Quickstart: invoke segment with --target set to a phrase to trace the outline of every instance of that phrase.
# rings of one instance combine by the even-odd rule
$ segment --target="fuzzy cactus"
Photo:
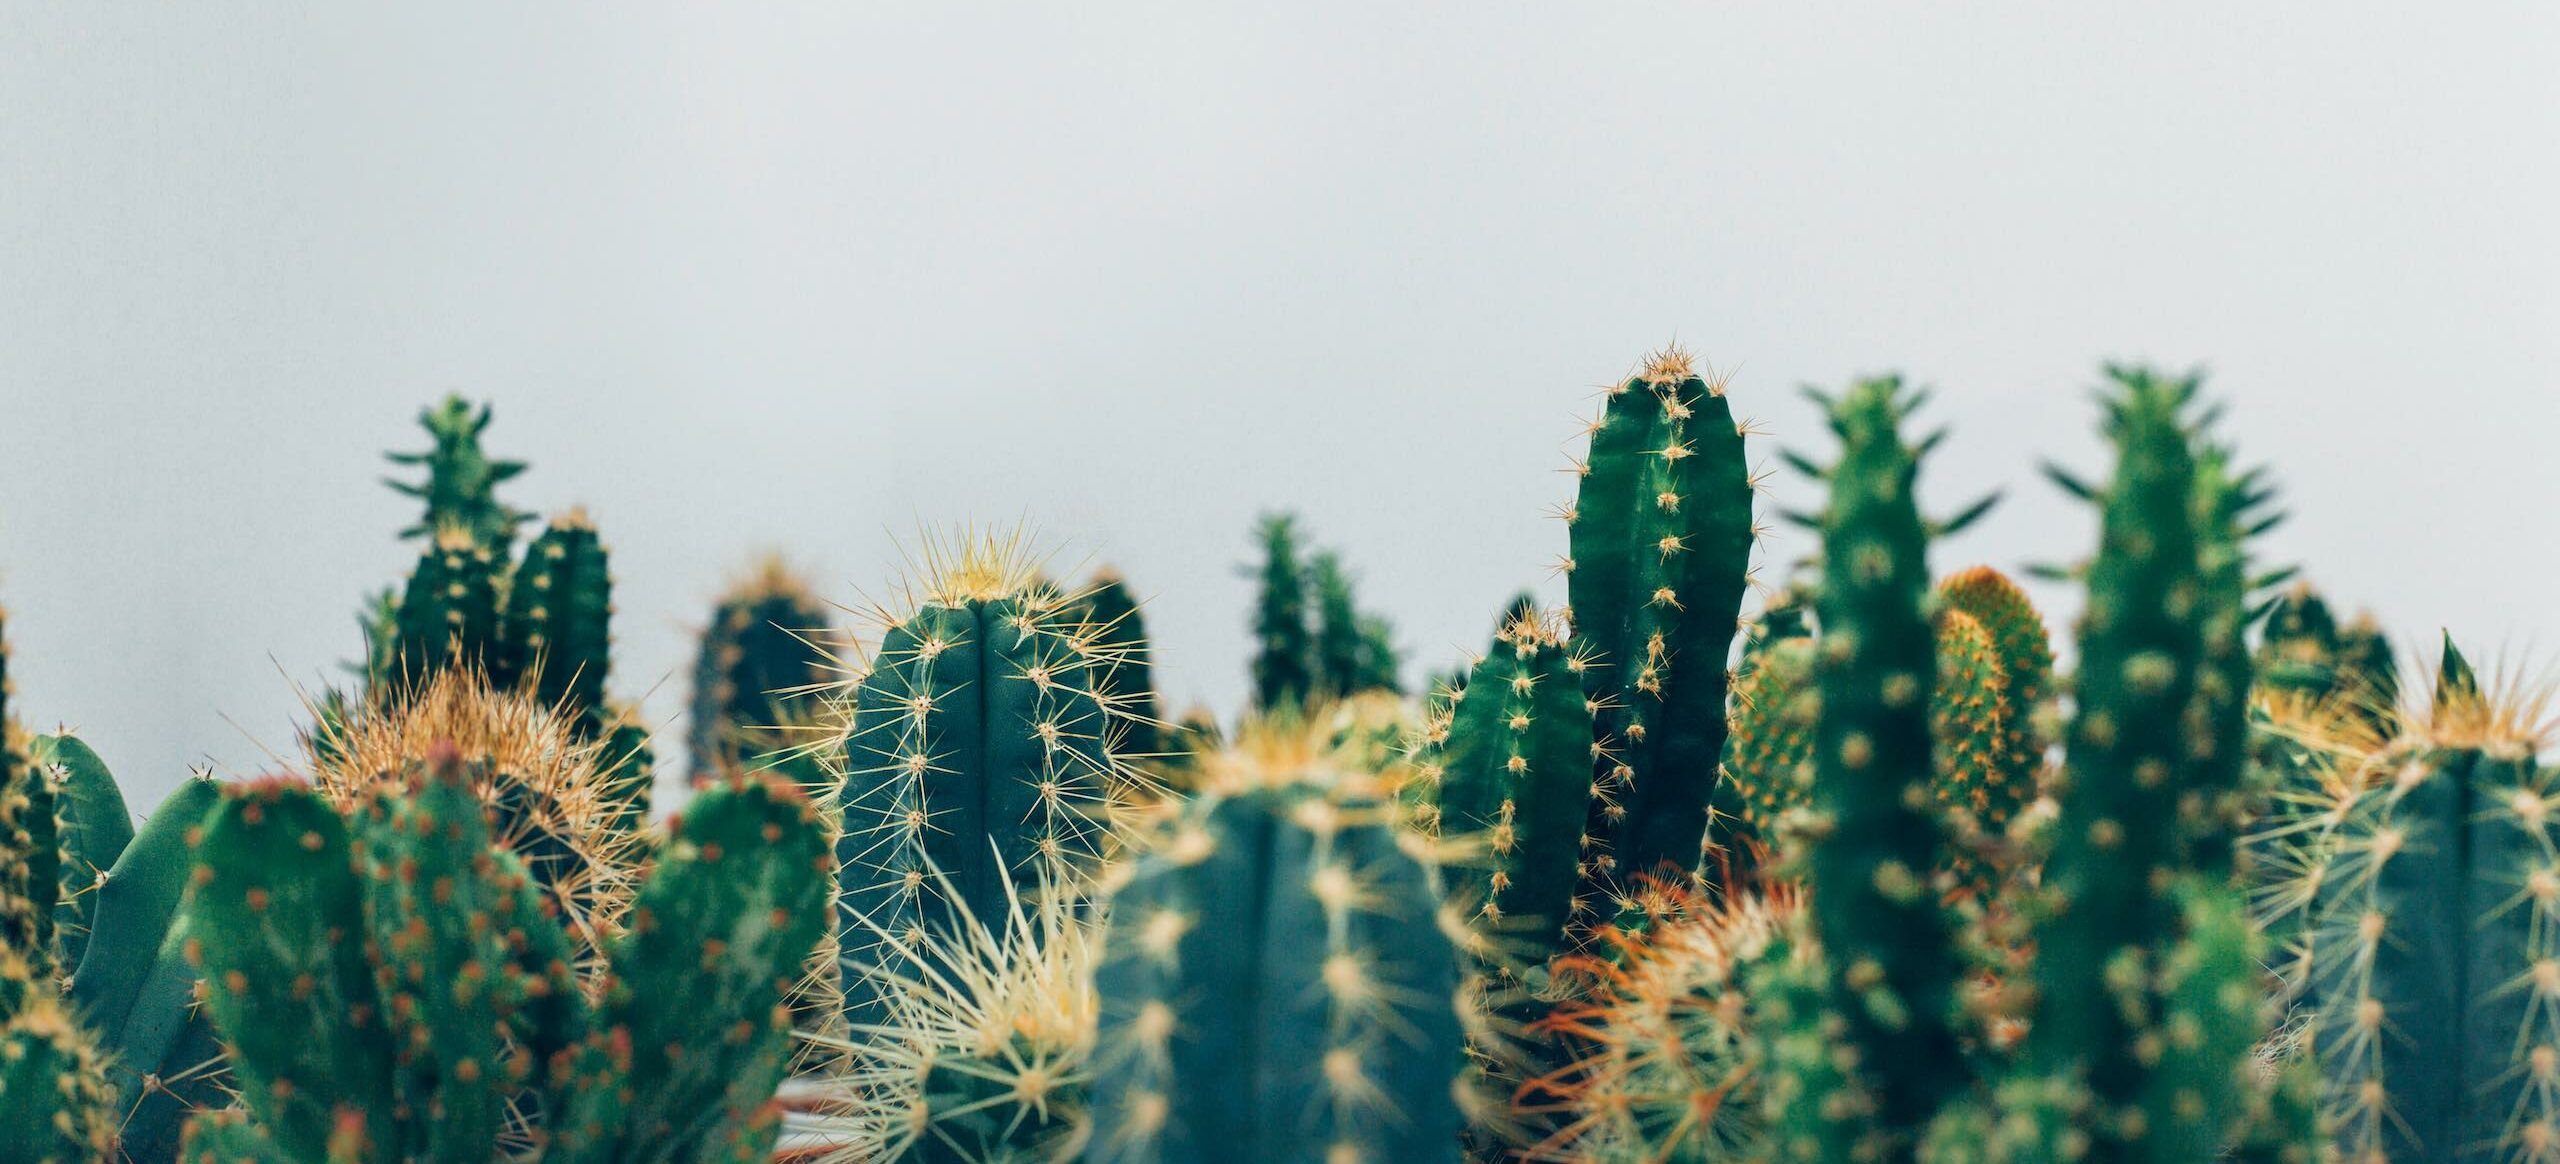
[[[1591,797],[1591,897],[1607,896],[1610,883],[1666,863],[1692,869],[1700,856],[1726,733],[1728,667],[1756,533],[1743,427],[1734,417],[1722,380],[1696,371],[1689,356],[1675,348],[1656,354],[1637,374],[1609,390],[1581,464],[1577,499],[1568,511],[1570,623],[1591,662],[1580,679],[1599,710],[1598,737],[1616,742],[1594,772],[1607,794]]]
[[[14,1005],[0,1009],[0,1149],[9,1160],[35,1164],[94,1164],[116,1158],[119,1140],[114,1092],[107,1078],[107,1057],[48,983],[26,983],[27,968],[8,948],[0,948],[0,979],[27,990]]]
[[[1458,983],[1457,951],[1434,919],[1442,909],[1414,839],[1400,829],[1377,774],[1341,760],[1324,733],[1283,722],[1246,725],[1233,745],[1207,759],[1207,790],[1136,863],[1115,893],[1098,985],[1104,1007],[1090,1160],[1165,1162],[1245,1160],[1455,1161],[1462,1119],[1453,1090],[1464,1042],[1453,996]]]
[[[2560,782],[2536,757],[2550,747],[2541,711],[2529,696],[2471,679],[2458,651],[2448,650],[2431,707],[2410,714],[2403,733],[2355,759],[2359,777],[2341,788],[2327,812],[2341,823],[2323,851],[2302,872],[2314,901],[2307,951],[2317,1017],[2311,1037],[2343,1161],[2536,1161],[2560,1152],[2560,979],[2560,923]]]
[[[403,789],[376,788],[349,818],[313,787],[277,779],[229,787],[200,834],[186,907],[189,957],[206,973],[209,1009],[234,1051],[249,1126],[200,1117],[190,1143],[216,1140],[285,1161],[534,1159],[572,1163],[760,1159],[777,1127],[770,1099],[787,1057],[783,993],[823,929],[830,861],[815,810],[792,788],[763,781],[706,788],[672,824],[628,913],[632,924],[609,939],[595,982],[582,983],[571,965],[571,945],[519,861],[495,843],[457,749],[443,746]]]
[[[1755,665],[1738,679],[1710,833],[1710,847],[1722,856],[1720,881],[1737,885],[1755,882],[1779,844],[1781,822],[1789,812],[1811,805],[1813,730],[1819,707],[1811,689],[1815,644],[1811,637],[1795,636],[1772,641],[1757,651]]]
[[[829,687],[841,678],[821,645],[832,638],[830,611],[779,557],[766,557],[720,599],[701,638],[694,672],[689,739],[692,776],[699,781],[727,769],[748,765],[793,743],[781,728],[793,719],[795,697]]]
[[[2001,831],[2037,796],[2044,763],[2044,748],[2035,720],[2051,694],[2054,659],[2045,620],[2014,581],[1991,567],[1974,567],[1947,577],[1937,588],[1942,604],[1972,617],[1989,634],[2006,688],[2003,694],[2002,744],[1985,777],[1985,796],[1976,810],[1986,830]]]
[[[844,954],[850,964],[880,961],[873,934],[913,936],[954,908],[974,917],[998,917],[1014,884],[1077,895],[1091,882],[1136,775],[1106,747],[1116,717],[1101,675],[1113,659],[1076,615],[1077,603],[1038,577],[1017,536],[968,536],[926,554],[926,572],[900,610],[883,613],[883,628],[854,698],[844,737],[841,861]],[[872,1004],[857,993],[850,1001],[859,1016]]]

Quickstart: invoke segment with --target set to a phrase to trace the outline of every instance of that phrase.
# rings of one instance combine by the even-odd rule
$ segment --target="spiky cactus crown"
[[[471,791],[484,807],[497,843],[527,861],[569,915],[565,922],[590,946],[613,929],[629,898],[643,841],[629,826],[607,738],[583,739],[568,720],[526,692],[494,688],[476,667],[441,669],[404,698],[367,700],[305,739],[307,771],[314,785],[343,811],[353,811],[370,801],[414,790],[423,775],[423,760],[440,744],[457,750]]]

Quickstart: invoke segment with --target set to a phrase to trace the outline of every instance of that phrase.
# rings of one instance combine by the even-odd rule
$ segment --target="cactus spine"
[[[2547,747],[2540,708],[2508,691],[2483,690],[2449,644],[2431,708],[2394,739],[2356,760],[2360,775],[2329,810],[2342,823],[2305,875],[2315,903],[2309,945],[2311,984],[2319,1003],[2312,1037],[2342,1160],[2541,1160],[2560,1148],[2560,978],[2550,971],[2560,960],[2560,823],[2553,819],[2560,792],[2536,756]]]
[[[1672,348],[1656,355],[1640,372],[1610,391],[1592,432],[1575,503],[1568,512],[1571,622],[1575,636],[1590,645],[1594,665],[1582,674],[1586,690],[1601,709],[1599,735],[1620,743],[1595,774],[1610,794],[1591,798],[1594,893],[1605,893],[1608,875],[1652,871],[1663,862],[1691,869],[1700,855],[1726,732],[1728,666],[1756,532],[1743,435],[1720,381],[1700,376],[1685,353]]]
[[[1377,798],[1378,775],[1336,758],[1321,734],[1285,724],[1246,725],[1234,747],[1207,760],[1209,791],[1187,807],[1170,835],[1141,856],[1114,897],[1099,986],[1105,1008],[1093,1159],[1174,1163],[1212,1160],[1455,1161],[1461,1118],[1451,1087],[1464,1045],[1451,996],[1458,982],[1455,950],[1433,918],[1439,908],[1429,872],[1395,822],[1393,802]]]
[[[903,612],[890,613],[857,691],[845,737],[841,856],[844,950],[852,966],[880,961],[874,933],[915,939],[952,909],[975,918],[1001,917],[1012,883],[1078,894],[1092,879],[1131,779],[1105,746],[1114,718],[1100,677],[1109,660],[1067,596],[1037,578],[1016,537],[973,537],[927,552],[927,573]]]
[[[538,701],[564,715],[582,738],[591,738],[606,727],[605,686],[610,667],[612,584],[606,551],[584,510],[573,510],[553,521],[529,546],[513,574],[498,636],[499,652],[491,667],[499,686],[523,685]]]
[[[1114,754],[1142,760],[1161,758],[1166,748],[1165,731],[1153,677],[1150,648],[1141,607],[1117,572],[1106,569],[1097,572],[1083,594],[1080,613],[1105,659],[1098,679],[1116,719],[1116,736],[1108,742]]]
[[[407,791],[376,790],[350,822],[313,788],[284,780],[231,787],[201,833],[187,906],[190,955],[207,973],[209,1009],[235,1051],[249,1127],[199,1119],[190,1141],[217,1140],[291,1161],[535,1159],[570,1162],[757,1159],[771,1142],[775,1119],[767,1104],[786,1057],[782,994],[823,928],[829,860],[815,812],[788,786],[748,781],[705,789],[672,826],[630,911],[634,925],[609,940],[599,982],[583,989],[569,965],[569,946],[519,862],[494,844],[456,749],[437,748]],[[541,1125],[517,1138],[509,1110],[540,1112]]]

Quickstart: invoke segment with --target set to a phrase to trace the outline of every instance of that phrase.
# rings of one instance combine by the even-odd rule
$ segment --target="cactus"
[[[570,967],[568,945],[519,862],[494,843],[458,749],[441,745],[404,788],[375,787],[349,820],[313,787],[274,779],[230,787],[202,831],[186,906],[189,955],[207,974],[209,1010],[232,1047],[254,1137],[219,1117],[195,1119],[189,1143],[220,1141],[228,1153],[255,1147],[285,1161],[488,1160],[511,1154],[567,1163],[760,1158],[776,1128],[769,1101],[787,1054],[782,992],[823,929],[829,861],[822,826],[806,801],[786,785],[743,781],[705,789],[672,826],[630,911],[635,925],[609,939],[598,981],[583,987]]]
[[[836,667],[819,644],[833,637],[828,610],[778,557],[767,557],[721,598],[702,637],[695,669],[689,743],[693,778],[699,780],[781,750],[791,742],[779,730],[791,717],[790,701],[796,696],[828,688],[840,680]]]
[[[1395,804],[1376,795],[1388,781],[1340,759],[1323,731],[1285,722],[1248,724],[1231,747],[1206,759],[1207,790],[1136,863],[1114,895],[1098,986],[1104,1006],[1091,1158],[1108,1161],[1310,1160],[1455,1161],[1462,1120],[1452,1089],[1462,1050],[1455,948],[1432,919],[1439,910],[1428,867],[1395,822]]]
[[[1755,535],[1752,480],[1745,460],[1744,427],[1734,419],[1722,380],[1698,375],[1688,355],[1675,348],[1658,353],[1635,375],[1609,391],[1581,466],[1578,496],[1567,514],[1571,551],[1567,563],[1572,631],[1594,663],[1581,674],[1585,689],[1601,710],[1597,737],[1617,741],[1595,776],[1608,793],[1591,798],[1591,831],[1598,854],[1588,869],[1591,897],[1607,896],[1612,875],[1653,871],[1664,862],[1691,869],[1701,855],[1726,732],[1727,672]]]
[[[1637,932],[1612,933],[1617,948],[1607,954],[1573,959],[1570,969],[1599,983],[1590,998],[1562,1005],[1542,1025],[1578,1052],[1566,1065],[1528,1084],[1525,1116],[1554,1129],[1522,1154],[1532,1161],[1646,1160],[1675,1164],[1709,1164],[1766,1157],[1767,1125],[1760,1110],[1762,1081],[1745,985],[1760,963],[1803,926],[1801,895],[1784,886],[1716,899],[1674,882],[1664,888],[1671,902],[1663,918]]]
[[[479,442],[492,418],[491,408],[485,404],[475,409],[458,395],[449,395],[438,404],[421,411],[417,421],[430,435],[432,446],[422,453],[387,453],[386,458],[397,466],[426,468],[427,480],[415,483],[386,478],[384,483],[404,495],[423,500],[427,508],[418,522],[400,532],[402,538],[431,537],[450,527],[462,527],[480,544],[502,549],[510,544],[518,526],[531,515],[508,507],[495,496],[496,486],[522,473],[524,462],[489,459]]]
[[[584,510],[573,510],[556,519],[530,543],[509,584],[490,672],[498,686],[525,686],[537,700],[561,714],[582,737],[592,737],[607,727],[605,686],[610,666],[612,586],[607,553]]]
[[[1264,516],[1256,533],[1265,555],[1260,570],[1260,590],[1254,625],[1258,647],[1252,663],[1254,707],[1265,711],[1302,704],[1316,691],[1315,646],[1308,620],[1307,577],[1300,559],[1295,515],[1281,513]]]
[[[2552,817],[2560,792],[2536,756],[2548,747],[2544,714],[2534,698],[2473,680],[2461,654],[2448,647],[2431,708],[2404,715],[2404,732],[2355,760],[2366,778],[2343,787],[2328,812],[2340,822],[2330,846],[2304,869],[2304,892],[2315,898],[2308,945],[2310,981],[2319,1003],[2311,1038],[2343,1160],[2542,1160],[2560,1148],[2560,1018],[2554,922],[2560,919],[2560,826]]]
[[[164,1161],[177,1150],[184,1120],[195,1111],[226,1102],[231,1084],[211,1023],[198,1004],[199,977],[185,959],[186,939],[178,912],[190,870],[189,842],[220,798],[220,784],[198,776],[184,782],[162,801],[93,890],[85,915],[90,926],[86,948],[68,987],[69,1000],[112,1054],[107,1075],[120,1102],[123,1153],[134,1161]]]
[[[497,844],[520,860],[582,944],[591,946],[614,928],[615,916],[627,901],[638,855],[637,817],[631,812],[626,778],[607,752],[611,740],[582,740],[568,721],[524,691],[495,689],[476,669],[439,670],[416,690],[349,708],[326,735],[306,738],[307,766],[314,784],[344,811],[354,812],[384,787],[403,788],[418,762],[440,743],[455,746]]]
[[[486,668],[497,652],[505,554],[464,527],[455,524],[438,530],[411,575],[394,614],[391,670],[383,677],[397,687],[423,684],[440,672],[455,668]]]
[[[132,819],[120,789],[101,758],[84,742],[66,733],[35,738],[27,757],[35,772],[50,785],[53,796],[59,866],[53,932],[61,966],[78,967],[86,950],[97,891],[133,836]]]
[[[1813,886],[1811,927],[1832,964],[1819,986],[1821,1022],[1836,1025],[1872,1095],[1872,1118],[1861,1121],[1822,1107],[1809,1122],[1822,1159],[1840,1159],[1898,1141],[1965,1086],[1953,1020],[1959,973],[1950,924],[1927,885],[1927,872],[1945,853],[1947,830],[1932,805],[1932,693],[1938,668],[1935,636],[1926,609],[1928,531],[1913,494],[1920,458],[1899,433],[1915,397],[1890,377],[1859,383],[1832,405],[1831,423],[1844,445],[1828,475],[1832,493],[1821,523],[1826,569],[1817,609],[1823,633],[1815,653],[1814,822],[1805,865]]]
[[[841,864],[844,954],[853,964],[883,961],[869,934],[914,935],[950,909],[981,918],[1000,916],[1012,882],[1079,895],[1095,874],[1109,834],[1140,777],[1113,757],[1105,744],[1115,715],[1099,677],[1113,659],[1075,614],[1076,603],[1037,577],[1016,536],[965,536],[955,545],[928,546],[923,576],[898,612],[883,612],[884,628],[854,697],[843,760]],[[873,1004],[856,993],[854,1014],[863,1016]]]
[[[1077,616],[1086,623],[1106,660],[1098,680],[1116,714],[1115,737],[1108,742],[1114,754],[1140,760],[1161,758],[1166,748],[1165,732],[1153,678],[1151,651],[1140,606],[1116,571],[1099,570],[1084,591]]]
[[[1818,705],[1811,688],[1815,640],[1799,636],[1772,641],[1758,651],[1756,665],[1738,678],[1733,695],[1734,708],[1715,800],[1709,845],[1724,859],[1724,883],[1745,886],[1760,879],[1766,861],[1778,847],[1781,823],[1788,812],[1809,807],[1812,801],[1812,745]]]
[[[1491,651],[1476,663],[1464,688],[1444,693],[1427,712],[1416,752],[1418,765],[1411,794],[1423,829],[1481,850],[1475,891],[1461,895],[1478,910],[1477,924],[1517,946],[1528,968],[1576,946],[1605,901],[1584,897],[1594,840],[1586,834],[1594,792],[1593,764],[1611,760],[1610,741],[1595,736],[1593,708],[1582,687],[1589,647],[1570,643],[1560,618],[1532,611],[1498,630]]]
[[[0,1017],[0,1139],[8,1159],[33,1164],[88,1164],[113,1159],[119,1144],[113,1092],[107,1081],[105,1057],[48,984],[37,983]],[[0,977],[24,984],[29,970],[11,949],[0,947]]]
[[[879,978],[877,993],[886,1003],[881,1021],[847,1040],[820,1038],[846,1059],[848,1067],[822,1083],[821,1114],[812,1128],[834,1143],[827,1161],[866,1162],[909,1160],[927,1164],[1019,1164],[1073,1158],[1091,1136],[1087,1101],[1098,1011],[1092,976],[1100,941],[1098,921],[1057,894],[1035,891],[1012,899],[1001,917],[989,919],[957,913],[928,928],[920,949],[891,934],[872,935],[897,953],[894,960],[863,969]]]
[[[2009,720],[2019,713],[2009,696],[2010,683],[1992,636],[1977,618],[1952,606],[1942,605],[1935,614],[1934,647],[1936,676],[1930,701],[1934,796],[1946,828],[1946,843],[1934,868],[1951,872],[1958,892],[1985,899],[1993,892],[1999,871],[1986,854],[1985,835],[1994,836],[2019,806],[2003,765],[2009,745]]]
[[[2044,764],[2044,748],[2034,720],[2050,696],[2054,657],[2044,619],[2013,581],[1990,567],[1973,567],[1948,577],[1937,588],[1943,604],[1971,616],[1990,634],[2000,670],[2007,683],[2001,748],[1986,777],[1988,800],[1978,811],[1985,829],[2002,830],[2036,797]]]
[[[1314,649],[1317,694],[1331,699],[1347,699],[1369,691],[1398,692],[1400,659],[1394,646],[1392,626],[1383,617],[1358,610],[1351,576],[1335,551],[1321,549],[1310,558],[1307,588],[1314,593],[1317,609]]]

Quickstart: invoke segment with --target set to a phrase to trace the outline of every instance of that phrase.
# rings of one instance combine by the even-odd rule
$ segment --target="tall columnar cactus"
[[[1115,716],[1100,678],[1112,659],[1075,614],[1076,603],[1037,576],[1014,538],[968,538],[959,546],[934,549],[904,611],[889,614],[855,696],[845,740],[840,856],[847,963],[868,964],[887,956],[870,934],[915,935],[954,908],[980,918],[1000,916],[1013,883],[1078,895],[1094,875],[1134,776],[1105,746]]]
[[[763,781],[706,788],[672,825],[632,909],[633,927],[610,940],[598,981],[583,986],[570,966],[571,951],[519,862],[493,842],[456,750],[439,748],[411,789],[370,795],[351,820],[311,787],[274,779],[231,787],[201,832],[187,904],[188,952],[208,977],[208,1006],[234,1051],[249,1127],[201,1121],[196,1137],[255,1145],[259,1158],[318,1164],[346,1159],[483,1161],[510,1157],[570,1162],[760,1159],[775,1133],[770,1100],[788,1049],[782,994],[824,927],[828,859],[821,822],[794,789]],[[511,1121],[532,1114],[538,1125],[518,1133]]]
[[[1479,924],[1533,967],[1574,946],[1605,901],[1585,897],[1587,863],[1595,858],[1595,841],[1588,833],[1595,761],[1610,762],[1609,741],[1595,735],[1593,707],[1582,686],[1589,648],[1570,643],[1558,617],[1531,611],[1500,628],[1487,655],[1475,664],[1464,687],[1444,693],[1427,712],[1416,754],[1419,762],[1413,791],[1424,827],[1473,851],[1451,874],[1460,900],[1477,911]]]
[[[1114,897],[1099,986],[1105,1012],[1091,1160],[1180,1162],[1242,1160],[1455,1161],[1462,1119],[1452,1088],[1464,1047],[1453,995],[1458,983],[1457,952],[1434,918],[1441,910],[1430,870],[1395,821],[1395,804],[1376,795],[1376,775],[1342,763],[1320,734],[1281,725],[1247,725],[1235,746],[1208,759],[1208,792],[1187,807],[1169,835],[1139,858]]]
[[[1280,513],[1264,516],[1257,533],[1264,554],[1259,570],[1259,595],[1253,624],[1258,648],[1251,664],[1255,708],[1270,710],[1303,704],[1316,690],[1315,645],[1309,619],[1306,570],[1301,560],[1295,515]]]
[[[1314,644],[1317,692],[1330,698],[1347,699],[1371,691],[1399,692],[1399,660],[1390,623],[1384,617],[1359,610],[1352,578],[1335,550],[1319,550],[1310,560],[1307,588],[1313,593],[1317,611]]]
[[[524,685],[538,700],[562,713],[582,736],[592,737],[607,727],[605,690],[610,664],[612,585],[607,553],[584,510],[573,510],[555,519],[530,543],[508,586],[495,657],[489,661],[493,677],[501,686]]]
[[[1079,616],[1087,625],[1105,660],[1099,680],[1116,717],[1115,738],[1110,741],[1114,753],[1139,761],[1161,757],[1166,750],[1164,722],[1152,675],[1151,649],[1141,607],[1118,572],[1106,569],[1097,572],[1083,593]]]
[[[1926,607],[1928,530],[1913,494],[1920,458],[1899,432],[1914,399],[1897,378],[1859,382],[1832,406],[1831,424],[1844,446],[1829,474],[1830,499],[1821,521],[1826,572],[1817,607],[1823,633],[1815,653],[1814,816],[1805,865],[1814,887],[1810,917],[1831,966],[1821,985],[1822,1023],[1836,1025],[1848,1061],[1870,1091],[1869,1111],[1825,1103],[1790,1103],[1787,1136],[1815,1149],[1793,1153],[1807,1159],[1851,1159],[1896,1146],[1966,1084],[1954,1020],[1959,969],[1951,926],[1927,880],[1948,843],[1942,817],[1934,811],[1931,693],[1938,669],[1936,639]]]
[[[1601,707],[1600,735],[1622,742],[1595,773],[1613,792],[1592,800],[1592,833],[1605,857],[1591,863],[1595,881],[1655,870],[1663,861],[1689,869],[1699,858],[1725,737],[1729,662],[1755,537],[1751,481],[1742,434],[1720,382],[1700,376],[1685,353],[1671,348],[1609,392],[1583,461],[1577,498],[1570,510],[1569,594],[1573,633],[1590,647],[1594,665],[1582,674],[1587,693]]]
[[[2466,680],[2460,654],[2449,649],[2433,706],[2358,763],[2371,779],[2343,789],[2330,811],[2342,822],[2324,855],[2304,873],[2316,902],[2309,943],[2312,985],[2319,1004],[2311,1041],[2323,1073],[2341,1159],[2356,1161],[2495,1161],[2547,1159],[2560,1150],[2560,798],[2560,779],[2536,758],[2549,747],[2543,713],[2530,697]]]
[[[700,780],[727,768],[741,767],[797,743],[780,729],[795,719],[797,697],[829,687],[842,678],[821,644],[833,638],[829,610],[779,558],[767,557],[720,599],[701,639],[694,675],[689,742],[693,777]]]

